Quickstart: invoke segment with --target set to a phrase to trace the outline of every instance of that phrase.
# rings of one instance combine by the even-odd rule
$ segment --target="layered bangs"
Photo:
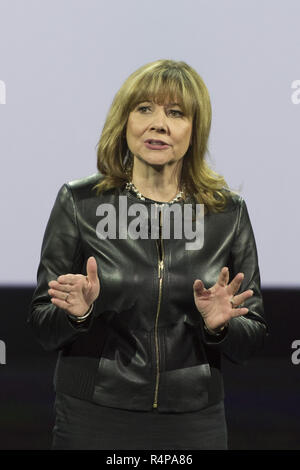
[[[131,88],[131,92],[127,95],[130,113],[139,103],[147,101],[154,102],[160,105],[171,104],[178,104],[181,108],[184,114],[189,117],[193,117],[195,112],[197,100],[195,91],[187,75],[181,70],[175,68],[155,68],[146,70],[136,78],[134,85]]]

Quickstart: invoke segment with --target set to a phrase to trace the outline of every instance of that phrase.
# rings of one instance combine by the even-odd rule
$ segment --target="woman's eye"
[[[180,117],[183,116],[183,112],[179,110],[170,110],[169,112],[172,116],[176,117]]]
[[[137,107],[137,111],[143,114],[145,114],[152,111],[151,105],[142,105]],[[167,111],[166,112],[173,117],[181,117],[185,114],[182,111],[174,109],[171,109]]]
[[[150,106],[139,106],[137,110],[142,113],[146,113],[149,109],[150,111]]]

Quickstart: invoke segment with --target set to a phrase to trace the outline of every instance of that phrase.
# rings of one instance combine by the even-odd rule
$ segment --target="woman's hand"
[[[229,278],[229,271],[227,267],[223,267],[220,273],[218,280],[215,285],[208,289],[205,288],[203,282],[200,280],[195,280],[193,287],[195,304],[202,316],[206,326],[210,330],[216,332],[221,331],[231,318],[244,315],[248,313],[248,308],[235,308],[242,304],[247,299],[253,295],[253,290],[248,290],[238,295],[234,295],[239,289],[244,277],[244,273],[238,273],[231,282],[232,283],[228,284]]]
[[[97,265],[95,257],[90,257],[87,261],[87,276],[79,274],[67,274],[59,276],[57,280],[53,280],[48,283],[50,288],[48,292],[51,297],[51,302],[58,307],[64,309],[69,314],[80,317],[84,315],[89,309],[92,304],[97,298],[100,292],[100,283],[97,272]]]

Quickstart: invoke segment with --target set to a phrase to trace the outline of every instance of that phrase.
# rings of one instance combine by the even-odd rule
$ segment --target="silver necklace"
[[[140,193],[132,181],[128,182],[127,181],[125,188],[127,190],[132,190],[136,195],[138,199],[144,200],[149,199],[142,195],[142,193]],[[171,204],[177,202],[182,199],[183,199],[184,195],[184,191],[180,191],[171,201],[167,202],[167,204],[169,204]],[[159,203],[157,204],[166,204],[163,202]]]

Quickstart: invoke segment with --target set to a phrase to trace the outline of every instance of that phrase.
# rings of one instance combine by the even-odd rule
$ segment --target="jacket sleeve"
[[[264,312],[263,301],[261,291],[260,276],[255,239],[246,204],[244,200],[240,197],[240,205],[236,232],[230,255],[231,260],[229,265],[230,275],[230,281],[238,272],[243,272],[245,276],[240,288],[239,293],[249,289],[254,291],[253,296],[245,301],[243,306],[249,309],[248,313],[243,316],[232,318],[229,322],[228,327],[223,336],[218,337],[214,337],[203,332],[204,341],[206,344],[217,348],[232,361],[238,363],[243,363],[263,347],[264,341],[267,331],[267,325],[264,316]]]
[[[76,274],[83,273],[84,259],[80,235],[77,224],[75,206],[71,190],[66,183],[60,189],[50,215],[46,228],[42,244],[40,261],[37,273],[37,285],[31,302],[27,321],[31,326],[40,344],[47,350],[55,350],[60,349],[66,344],[71,342],[90,328],[93,320],[93,311],[87,321],[77,324],[70,320],[65,310],[59,308],[52,303],[48,290],[48,282],[56,279],[59,275],[71,273]]]

